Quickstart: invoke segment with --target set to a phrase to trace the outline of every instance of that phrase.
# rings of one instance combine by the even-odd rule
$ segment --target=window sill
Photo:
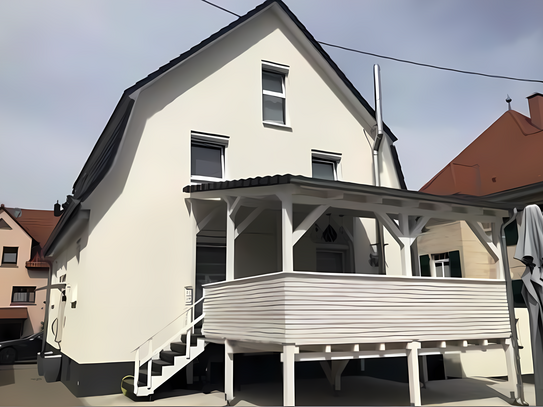
[[[201,177],[203,178],[195,177],[191,177],[191,185],[206,183],[218,182],[222,182],[226,180],[223,178],[209,178]]]
[[[11,301],[10,306],[27,306],[31,305],[34,306],[37,304],[34,302],[12,302]]]
[[[18,265],[16,264],[1,264],[0,267],[3,268],[18,268]]]
[[[276,128],[279,129],[288,131],[292,131],[292,127],[288,126],[288,125],[271,122],[263,121],[263,125],[266,127]]]

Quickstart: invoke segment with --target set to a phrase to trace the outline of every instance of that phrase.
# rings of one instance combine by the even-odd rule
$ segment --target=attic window
[[[7,223],[4,219],[0,219],[0,229],[11,230],[12,228]]]
[[[262,95],[263,121],[269,124],[286,125],[286,101],[285,80],[289,70],[289,66],[263,61],[262,62]]]

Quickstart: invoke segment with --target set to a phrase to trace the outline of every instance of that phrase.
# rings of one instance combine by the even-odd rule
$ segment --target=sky
[[[7,206],[31,209],[52,209],[55,202],[63,203],[125,89],[237,18],[199,0],[34,0],[1,0],[0,5],[0,186],[0,202]],[[285,0],[286,4],[317,40],[378,54],[452,68],[513,77],[543,80],[543,0],[439,0]],[[529,117],[527,97],[535,92],[543,93],[543,84],[481,77],[426,68],[325,47],[326,51],[373,107],[373,63],[381,66],[383,119],[398,139],[396,144],[408,189],[418,190],[507,110],[506,97],[511,96],[513,109]],[[260,4],[261,0],[212,0],[218,5],[242,15]]]

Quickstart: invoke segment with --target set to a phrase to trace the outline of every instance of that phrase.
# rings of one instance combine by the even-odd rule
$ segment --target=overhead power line
[[[519,78],[499,75],[496,75],[478,72],[462,70],[453,68],[443,67],[435,65],[417,62],[393,57],[372,53],[351,48],[319,41],[316,41],[322,45],[356,53],[372,56],[377,58],[386,59],[398,62],[410,64],[429,68],[442,70],[465,74],[474,75],[492,78],[501,79],[524,82],[543,83],[543,80]],[[200,0],[205,3],[238,17],[242,16],[217,5],[207,0]]]
[[[368,52],[359,50],[337,45],[319,41],[317,41],[319,44],[344,50],[361,54],[373,56],[379,58],[391,60],[399,62],[405,63],[436,69],[449,71],[466,74],[482,76],[486,77],[510,80],[528,82],[532,82],[543,83],[543,80],[529,79],[519,78],[497,75],[482,73],[478,72],[461,70],[457,69],[444,67],[428,64],[386,56]]]
[[[200,0],[203,1],[205,3],[217,8],[233,15],[239,17],[241,17],[242,16],[231,11],[217,5],[206,0]]]

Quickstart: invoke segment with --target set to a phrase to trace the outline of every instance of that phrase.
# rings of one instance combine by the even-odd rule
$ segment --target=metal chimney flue
[[[375,110],[375,115],[377,128],[377,132],[374,144],[374,151],[378,151],[382,140],[383,134],[383,122],[382,118],[381,95],[381,90],[380,69],[379,65],[375,63],[374,68],[374,82]]]

